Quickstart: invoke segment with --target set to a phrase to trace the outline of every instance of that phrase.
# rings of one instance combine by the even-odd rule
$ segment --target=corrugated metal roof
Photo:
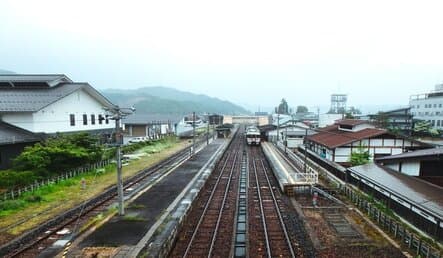
[[[384,161],[400,159],[416,158],[428,156],[438,156],[443,155],[443,148],[431,148],[433,149],[416,150],[418,151],[407,152],[400,154],[390,156],[382,157],[375,159],[378,161]]]
[[[319,144],[327,147],[331,149],[351,143],[357,141],[364,139],[381,135],[387,133],[386,130],[371,128],[367,128],[356,132],[348,131],[343,131],[338,129],[338,125],[333,125],[326,127],[317,129],[317,134],[307,137],[308,140],[315,142]]]
[[[0,121],[0,145],[10,144],[24,142],[36,142],[40,140],[38,136],[31,132],[14,126],[10,124]]]
[[[80,89],[83,89],[93,96],[93,97],[102,102],[105,107],[113,104],[104,97],[87,83],[66,83],[64,84],[60,84],[56,86],[48,88],[19,89],[11,88],[0,88],[0,112],[35,112],[64,97]]]
[[[376,182],[404,199],[408,199],[417,206],[430,211],[441,219],[443,218],[443,188],[415,178],[390,169],[374,163],[370,163],[364,165],[348,168],[353,172]]]

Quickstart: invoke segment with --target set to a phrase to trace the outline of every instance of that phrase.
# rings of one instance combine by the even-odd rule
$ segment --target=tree
[[[383,112],[379,111],[375,117],[375,121],[374,121],[377,127],[382,128],[388,128],[389,122],[387,114]]]
[[[305,106],[300,105],[298,106],[297,107],[296,113],[298,114],[299,113],[306,113],[308,112],[308,108]]]
[[[352,106],[348,108],[348,112],[346,113],[350,113],[354,115],[355,114],[362,114],[362,112],[358,109]]]
[[[345,115],[345,119],[354,119],[355,118],[353,114],[349,112],[348,111]]]
[[[280,114],[289,114],[289,109],[288,104],[284,98],[283,98],[277,109],[277,113]]]
[[[351,153],[350,162],[352,166],[356,166],[365,164],[369,162],[370,156],[369,152],[365,146],[363,145],[359,145],[356,151],[354,151]]]

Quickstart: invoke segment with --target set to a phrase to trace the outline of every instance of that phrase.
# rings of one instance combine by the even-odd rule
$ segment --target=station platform
[[[146,191],[127,204],[125,211],[125,216],[114,216],[104,224],[82,239],[78,239],[71,245],[68,257],[82,257],[82,250],[89,248],[100,247],[116,247],[115,254],[111,257],[120,257],[131,256],[135,253],[134,249],[141,250],[140,244],[147,244],[139,242],[143,239],[147,240],[152,235],[154,227],[166,212],[166,211],[182,193],[198,174],[206,167],[210,161],[216,162],[215,156],[220,155],[229,140],[223,139],[216,139],[192,156],[192,158],[187,160]]]
[[[318,182],[318,178],[312,175],[312,171],[305,173],[301,169],[296,167],[291,159],[297,158],[282,153],[278,149],[274,144],[267,142],[262,142],[261,145],[264,153],[269,162],[278,181],[280,189],[288,196],[293,196],[296,188],[301,187],[312,186]]]

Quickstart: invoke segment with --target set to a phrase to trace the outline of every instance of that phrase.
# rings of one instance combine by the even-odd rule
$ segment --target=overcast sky
[[[364,1],[353,0],[297,1],[182,1],[119,1],[125,5],[106,1],[17,1],[0,1],[0,68],[21,73],[63,73],[76,81],[87,81],[97,89],[116,88],[132,88],[161,85],[217,97],[235,102],[255,106],[276,106],[284,96],[291,106],[302,105],[329,105],[330,93],[345,93],[349,95],[349,105],[384,104],[407,105],[410,94],[423,93],[434,89],[434,85],[443,82],[443,1],[372,0]]]

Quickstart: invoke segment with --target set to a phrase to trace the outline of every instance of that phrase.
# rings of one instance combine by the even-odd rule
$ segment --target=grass
[[[31,193],[25,193],[18,199],[11,201],[4,201],[0,202],[0,228],[4,228],[21,220],[26,220],[26,222],[6,232],[13,235],[18,235],[50,219],[56,215],[61,213],[99,194],[109,187],[116,184],[116,170],[115,165],[111,165],[106,168],[104,173],[88,173],[64,181],[58,184],[54,184],[43,187]],[[128,178],[144,168],[149,167],[163,160],[188,145],[188,143],[175,140],[166,140],[165,142],[159,141],[152,145],[144,147],[142,151],[149,151],[154,153],[149,155],[143,156],[138,160],[132,160],[128,166],[123,167],[123,177]],[[83,177],[86,182],[86,190],[81,190],[81,181]]]

